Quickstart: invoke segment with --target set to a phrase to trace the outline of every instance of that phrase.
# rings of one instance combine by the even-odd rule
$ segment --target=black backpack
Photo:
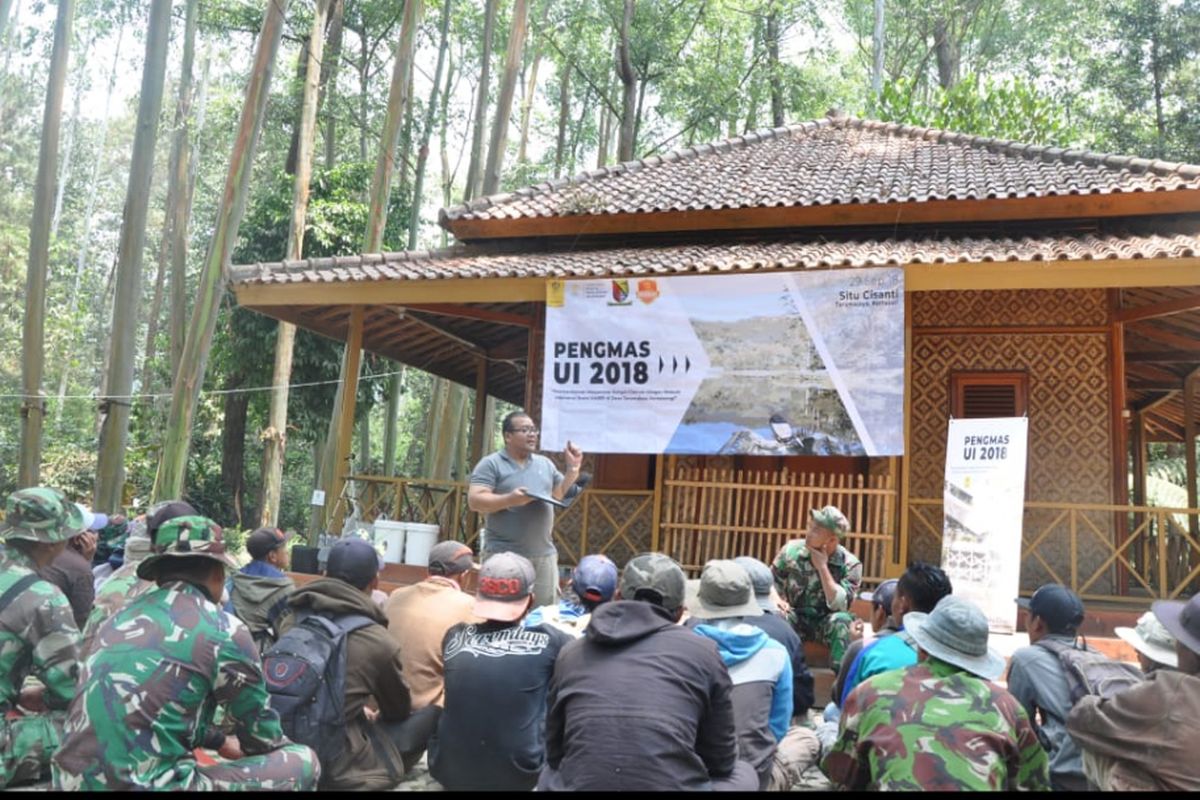
[[[1055,654],[1059,658],[1070,690],[1072,706],[1085,696],[1092,695],[1108,698],[1143,681],[1145,676],[1137,666],[1113,659],[1087,646],[1086,639],[1081,646],[1043,639],[1035,644]]]
[[[293,741],[312,747],[322,765],[337,762],[345,748],[345,715],[346,638],[350,632],[375,623],[372,619],[356,614],[345,615],[334,619],[308,612],[263,653],[263,671],[270,699],[270,707],[278,713],[284,733]]]

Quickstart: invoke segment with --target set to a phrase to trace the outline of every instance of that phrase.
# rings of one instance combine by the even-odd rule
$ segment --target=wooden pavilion
[[[898,266],[905,270],[905,456],[895,457],[644,456],[588,454],[594,485],[555,522],[562,564],[589,552],[606,551],[620,563],[646,548],[666,551],[694,572],[709,558],[751,553],[765,560],[801,527],[808,508],[831,501],[846,510],[854,528],[848,545],[863,557],[869,583],[899,573],[913,558],[939,560],[946,423],[952,417],[1029,415],[1030,431],[1022,568],[1022,591],[1058,579],[1089,599],[1148,599],[1193,594],[1200,570],[1195,441],[1200,404],[1200,166],[1045,147],[831,115],[825,118],[633,161],[443,209],[439,220],[460,243],[446,250],[364,255],[234,267],[231,280],[241,305],[347,343],[352,368],[364,349],[524,406],[538,419],[547,282],[554,279],[689,275]],[[333,498],[352,477],[369,512],[439,521],[447,534],[471,541],[476,523],[465,507],[465,482],[436,482],[397,476],[352,476],[345,472],[329,488]],[[1146,506],[1145,463],[1148,442],[1189,442],[1187,508],[1167,509]],[[473,460],[481,455],[482,403],[477,403]],[[343,423],[338,464],[348,464],[350,427]],[[328,520],[335,526],[346,509],[330,504]]]

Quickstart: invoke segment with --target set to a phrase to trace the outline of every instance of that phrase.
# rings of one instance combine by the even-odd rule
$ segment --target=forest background
[[[1030,142],[1200,163],[1200,0],[316,0],[0,0],[0,497],[35,477],[108,511],[180,489],[204,512],[230,526],[306,527],[334,403],[342,345],[299,330],[289,372],[275,369],[279,325],[238,307],[219,278],[221,262],[279,261],[297,250],[305,257],[438,247],[451,243],[436,224],[438,208],[489,193],[841,110],[853,115]],[[474,391],[382,359],[366,358],[359,392],[354,467],[362,472],[463,479]],[[1182,446],[1154,445],[1150,499],[1182,507]],[[187,466],[172,480],[159,466],[181,456]],[[276,383],[292,384],[279,413]],[[487,417],[491,445],[502,406]],[[298,200],[297,182],[309,184],[306,209]],[[45,319],[29,327],[44,292]],[[182,362],[192,381],[174,381]],[[259,137],[237,138],[257,123]]]

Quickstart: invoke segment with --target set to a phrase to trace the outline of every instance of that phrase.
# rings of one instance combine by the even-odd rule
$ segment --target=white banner
[[[965,597],[978,605],[987,614],[991,631],[1010,634],[1015,630],[1021,559],[1028,420],[1023,417],[950,420],[945,474],[942,567],[952,581],[954,594]]]
[[[904,316],[903,269],[885,268],[787,273],[551,282],[547,299],[542,417],[542,447],[559,451],[570,439],[586,452],[636,453],[804,455],[900,455],[903,451]]]

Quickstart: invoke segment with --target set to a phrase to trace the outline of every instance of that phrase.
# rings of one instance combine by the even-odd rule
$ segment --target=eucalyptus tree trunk
[[[555,152],[554,175],[556,179],[560,177],[564,160],[565,153],[567,125],[570,111],[570,76],[574,61],[573,52],[568,58],[565,65],[560,74],[559,99],[559,109]]]
[[[518,164],[528,162],[527,153],[531,109],[536,91],[539,68],[542,57],[542,53],[538,49],[534,55],[528,81],[526,85],[521,107],[520,128],[520,134],[517,159]]]
[[[872,45],[873,58],[872,77],[872,93],[874,102],[878,103],[882,93],[884,57],[884,15],[885,11],[884,0],[874,0],[874,23]]]
[[[174,244],[186,250],[188,213],[190,207],[188,186],[190,161],[189,146],[189,118],[191,114],[194,52],[198,15],[198,0],[187,0],[182,60],[174,122],[174,135],[169,163],[167,202],[158,256],[156,282],[147,327],[146,343],[144,348],[142,388],[147,391],[151,387],[164,283]],[[173,234],[176,227],[184,234],[177,239]]]
[[[0,38],[2,38],[6,30],[9,17],[13,3],[13,0],[0,0]]]
[[[50,230],[50,240],[56,239],[60,223],[62,207],[66,186],[69,180],[75,132],[78,127],[81,103],[86,83],[84,71],[92,42],[90,38],[83,49],[79,62],[78,75],[74,95],[72,114],[67,129],[65,141],[62,148],[62,157],[58,175],[56,192]]]
[[[390,478],[395,474],[396,452],[396,425],[393,421],[397,419],[399,413],[400,403],[403,392],[403,382],[405,369],[401,367],[397,374],[389,378],[388,399],[386,410],[388,424],[385,427],[385,432],[383,462],[383,475]]]
[[[107,512],[121,511],[124,480],[124,459],[127,443],[136,355],[136,336],[142,292],[142,253],[145,241],[147,212],[152,182],[158,123],[162,102],[171,17],[172,0],[152,0],[150,6],[146,51],[126,199],[119,244],[110,360],[105,394],[101,401],[102,422],[94,503],[97,509]]]
[[[487,103],[490,84],[490,62],[497,11],[498,0],[486,0],[484,34],[482,48],[479,83],[477,89],[474,113],[474,123],[466,183],[463,199],[465,202],[479,195],[482,188],[483,137],[486,120]]]
[[[44,330],[49,246],[63,97],[73,25],[74,0],[59,0],[57,11],[35,190],[34,208],[30,228],[30,240],[22,350],[22,436],[18,475],[18,487],[36,486],[39,482],[41,457],[41,439],[45,409],[42,388],[44,369]]]
[[[112,64],[110,71],[100,128],[98,149],[92,161],[87,187],[80,243],[76,258],[76,267],[69,299],[67,318],[74,319],[80,295],[80,288],[90,252],[91,230],[98,193],[97,189],[100,165],[104,162],[108,137],[109,113],[116,80],[125,25],[123,19],[118,28]],[[74,342],[68,338],[59,359],[61,366],[57,395],[58,401],[54,408],[54,421],[56,425],[60,422],[69,377],[71,358]]]
[[[617,161],[622,162],[632,160],[634,156],[635,140],[637,80],[630,57],[630,30],[634,13],[634,0],[624,0],[623,14],[617,51],[617,72],[622,85],[622,107],[619,130]]]
[[[523,47],[526,34],[528,5],[527,0],[515,0],[504,72],[502,76],[484,175],[482,195],[495,194],[499,189],[505,151],[507,131],[518,74],[521,64]]]
[[[308,61],[302,94],[300,119],[297,126],[296,157],[294,168],[293,203],[285,259],[296,260],[302,258],[306,214],[308,205],[319,98],[319,86],[324,48],[324,32],[329,0],[317,0],[306,55]],[[282,471],[286,448],[287,411],[296,331],[294,323],[282,322],[278,323],[268,423],[260,437],[264,443],[259,525],[269,527],[277,526],[282,490]]]
[[[324,169],[332,169],[336,163],[336,116],[333,106],[333,95],[336,90],[337,76],[341,58],[344,24],[344,0],[332,0],[329,10],[328,50],[325,58],[321,59],[321,69],[320,78],[321,88],[318,103],[318,113],[324,105],[325,116],[324,139]]]
[[[423,0],[405,0],[399,40],[396,52],[385,118],[377,162],[368,196],[368,220],[364,236],[363,251],[369,253],[379,252],[382,248],[388,203],[396,164],[395,155],[403,123],[411,101],[410,83],[416,34],[423,12]],[[346,354],[343,348],[338,388],[321,462],[321,485],[328,488],[324,510],[314,507],[310,532],[317,527],[316,517],[327,520],[324,514],[336,507],[337,499],[327,494],[335,483],[335,471],[344,466],[336,464],[338,422],[341,415],[344,390],[348,379]]]
[[[449,41],[449,28],[452,0],[443,0],[443,10],[440,28],[440,42],[430,96],[425,109],[425,117],[422,127],[414,178],[407,246],[409,250],[416,249],[418,237],[421,205],[422,205],[425,172],[428,162],[429,145],[438,107],[438,98]]]
[[[153,495],[155,501],[180,497],[184,487],[192,421],[199,394],[227,276],[227,268],[243,213],[255,150],[289,0],[267,0],[267,9],[256,46],[244,103],[232,151],[218,215],[201,271],[196,304],[191,317],[180,365],[175,377],[171,405]]]
[[[204,129],[207,100],[207,88],[210,66],[210,56],[206,55],[201,72],[201,78],[196,100],[197,108],[195,119],[196,141],[194,145],[190,134],[185,141],[180,163],[187,162],[187,178],[184,196],[176,198],[177,202],[172,211],[173,218],[172,227],[169,330],[171,351],[170,374],[175,377],[178,373],[186,337],[187,305],[187,263],[189,255],[189,232],[195,186],[200,156],[199,139]]]
[[[766,46],[768,58],[769,82],[771,102],[772,126],[777,128],[785,125],[785,112],[784,95],[780,61],[780,39],[781,35],[778,3],[773,1],[770,5],[766,21]]]
[[[439,114],[440,125],[439,132],[439,152],[441,164],[442,188],[442,207],[448,207],[453,204],[452,194],[453,174],[450,164],[448,145],[448,101],[455,87],[455,65],[452,51],[448,56],[447,78],[442,97],[441,108]],[[441,247],[445,248],[448,244],[448,231],[442,227],[440,232],[441,242]],[[469,118],[466,125],[470,125]]]

